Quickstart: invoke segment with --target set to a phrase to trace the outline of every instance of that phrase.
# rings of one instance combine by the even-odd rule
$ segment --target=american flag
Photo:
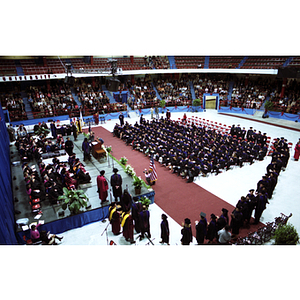
[[[150,164],[149,168],[151,172],[150,175],[150,180],[151,182],[156,181],[158,177],[157,174],[155,165],[154,160],[152,154],[150,160]]]

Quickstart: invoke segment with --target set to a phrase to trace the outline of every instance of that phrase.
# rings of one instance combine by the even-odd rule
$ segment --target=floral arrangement
[[[84,137],[88,139],[88,141],[90,137],[90,133],[87,133],[83,132]]]
[[[109,154],[112,150],[112,146],[106,146],[105,149]]]
[[[126,172],[129,176],[133,177],[135,174],[136,176],[136,174],[132,166],[131,165],[127,165],[125,168],[125,174]]]
[[[125,156],[120,158],[120,163],[125,166],[128,160]]]

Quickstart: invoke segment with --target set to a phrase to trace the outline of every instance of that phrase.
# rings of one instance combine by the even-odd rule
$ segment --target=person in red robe
[[[120,216],[120,211],[119,213],[120,205],[118,209],[116,202],[112,202],[109,208],[109,220],[112,227],[112,231],[114,235],[116,235],[120,234],[121,227]]]
[[[296,144],[295,147],[294,151],[295,149],[294,157],[295,161],[298,161],[299,160],[300,152],[300,138],[299,140]]]
[[[108,184],[104,176],[105,172],[106,171],[102,170],[100,171],[100,175],[97,176],[97,183],[98,191],[97,191],[99,194],[99,198],[101,201],[101,203],[103,203],[107,201],[106,199],[108,195]]]
[[[122,220],[121,225],[123,229],[123,235],[126,241],[130,242],[131,243],[135,243],[133,237],[134,229],[134,225],[132,215],[130,214],[130,210],[126,211],[128,212],[123,212],[122,215]]]

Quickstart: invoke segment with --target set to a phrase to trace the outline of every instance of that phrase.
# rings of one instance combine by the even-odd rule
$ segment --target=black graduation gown
[[[217,235],[217,231],[216,222],[215,220],[211,220],[211,221],[208,226],[207,228],[207,232],[206,239],[210,240],[208,241],[213,241],[214,239]]]
[[[192,231],[191,227],[183,227],[181,230],[182,237],[181,240],[182,245],[189,245],[192,241]]]
[[[169,225],[167,220],[163,220],[161,223],[161,238],[163,243],[165,243],[169,244]]]

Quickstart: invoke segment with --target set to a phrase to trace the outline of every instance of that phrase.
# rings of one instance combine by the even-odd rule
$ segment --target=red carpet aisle
[[[217,215],[221,215],[221,209],[224,208],[228,209],[229,214],[233,211],[234,207],[196,184],[192,183],[186,183],[186,180],[173,174],[166,168],[156,162],[156,167],[158,175],[158,181],[153,187],[155,194],[155,203],[178,223],[181,224],[185,218],[190,218],[193,226],[193,235],[195,236],[196,233],[194,224],[196,220],[199,220],[201,211],[206,212],[208,221],[209,221],[211,212]],[[137,151],[133,151],[131,147],[126,145],[123,141],[113,136],[112,133],[101,127],[92,128],[96,137],[101,137],[104,141],[104,146],[112,146],[113,155],[118,161],[121,157],[125,156],[128,160],[127,164],[129,164],[134,168],[137,175],[144,179],[144,169],[149,167],[149,158],[142,153]],[[257,225],[251,225],[249,229],[242,228],[240,231],[240,236],[247,236],[250,231],[254,231],[264,224],[260,223]]]

